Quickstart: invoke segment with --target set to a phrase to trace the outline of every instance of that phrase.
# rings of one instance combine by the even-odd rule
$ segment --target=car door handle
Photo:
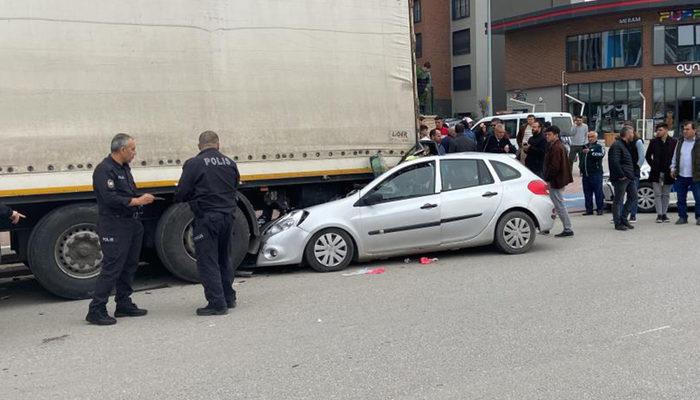
[[[435,208],[439,205],[435,204],[426,203],[420,208],[423,209],[430,209]]]
[[[496,192],[490,192],[490,191],[485,193],[481,196],[484,197],[492,197],[498,195],[498,193]]]

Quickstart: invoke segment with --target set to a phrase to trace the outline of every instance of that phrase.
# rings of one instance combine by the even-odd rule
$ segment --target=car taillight
[[[534,180],[530,182],[529,181],[528,188],[533,194],[538,195],[549,195],[548,184],[541,180]]]

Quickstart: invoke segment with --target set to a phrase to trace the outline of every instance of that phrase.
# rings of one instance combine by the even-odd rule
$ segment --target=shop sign
[[[687,9],[685,10],[681,10],[665,11],[659,12],[659,22],[674,22],[691,21],[700,20],[700,9]]]
[[[635,16],[631,17],[619,18],[618,21],[619,24],[629,24],[638,23],[642,21],[642,18],[639,16]]]
[[[694,72],[696,71],[700,71],[700,63],[686,63],[684,64],[677,64],[676,68],[678,72],[683,73],[686,75],[690,75]]]

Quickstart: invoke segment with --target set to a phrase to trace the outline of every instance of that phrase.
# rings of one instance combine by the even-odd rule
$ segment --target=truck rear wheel
[[[188,204],[180,203],[172,206],[165,211],[159,221],[156,232],[155,246],[163,265],[176,277],[186,281],[199,282],[196,264],[196,259],[192,237],[192,227],[193,215]],[[236,211],[230,250],[231,265],[234,269],[239,266],[247,254],[250,234],[250,230],[245,216],[239,207]]]
[[[96,231],[98,214],[96,205],[86,203],[65,206],[54,210],[42,218],[34,228],[29,238],[28,261],[31,270],[35,277],[43,287],[55,295],[70,299],[81,299],[88,298],[94,289],[94,285],[101,268],[102,256],[99,238]]]

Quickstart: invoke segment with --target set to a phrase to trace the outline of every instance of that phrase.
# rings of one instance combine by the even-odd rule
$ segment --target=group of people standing
[[[441,118],[436,117],[436,128],[430,131],[426,125],[421,125],[420,130],[421,141],[431,141],[436,144],[440,155],[459,152],[476,151],[491,153],[513,154],[529,169],[548,183],[550,190],[550,197],[555,206],[556,211],[564,226],[563,231],[554,237],[569,237],[574,235],[571,222],[565,204],[563,194],[565,187],[573,181],[571,169],[572,165],[569,159],[567,148],[561,140],[561,131],[557,126],[547,125],[536,119],[534,115],[529,115],[527,123],[519,131],[516,138],[517,147],[513,145],[503,123],[495,117],[491,122],[490,127],[480,124],[472,130],[471,119],[466,118],[453,129],[448,129]]]
[[[550,196],[565,229],[557,237],[573,236],[572,226],[563,200],[563,189],[573,181],[572,175],[573,165],[577,158],[585,202],[585,215],[604,215],[603,162],[606,155],[605,147],[598,143],[598,133],[589,129],[580,116],[575,117],[571,132],[562,133],[558,127],[546,124],[529,115],[526,123],[521,126],[516,136],[517,147],[512,145],[509,134],[500,120],[494,117],[489,128],[482,123],[472,129],[470,118],[466,118],[453,129],[449,129],[441,118],[436,118],[436,128],[431,131],[425,126],[421,125],[421,140],[436,142],[439,154],[472,151],[513,154],[529,169],[548,183],[550,187]],[[615,229],[622,231],[634,229],[638,205],[638,192],[642,167],[646,161],[650,167],[649,181],[652,182],[658,223],[671,222],[667,215],[671,189],[675,184],[678,200],[678,224],[688,224],[687,195],[691,191],[697,202],[700,197],[700,139],[696,134],[696,126],[692,121],[682,124],[683,138],[678,140],[670,136],[668,124],[661,123],[656,126],[655,135],[645,150],[644,142],[637,134],[631,123],[623,126],[618,137],[609,150],[608,163],[610,180],[614,190],[612,212]],[[700,225],[700,207],[695,207],[696,224]]]
[[[669,135],[669,126],[662,122],[655,127],[655,137],[650,142],[643,157],[638,156],[639,145],[643,146],[631,126],[624,126],[619,137],[611,147],[609,156],[610,180],[614,187],[613,218],[615,229],[623,231],[633,229],[631,222],[636,221],[637,191],[639,186],[640,168],[645,159],[650,167],[649,180],[652,184],[658,223],[666,223],[671,221],[667,215],[672,187],[675,185],[677,196],[678,218],[676,225],[688,224],[687,199],[688,192],[692,192],[696,203],[700,198],[700,140],[697,136],[695,122],[685,122],[682,126],[682,139],[675,139]],[[695,207],[696,224],[700,226],[700,207]]]
[[[113,137],[110,146],[111,152],[95,169],[93,176],[93,187],[97,201],[98,213],[97,232],[100,238],[103,261],[85,320],[96,325],[114,325],[119,317],[139,317],[147,314],[147,310],[139,307],[131,300],[133,277],[138,265],[144,231],[141,221],[142,208],[158,200],[164,200],[151,194],[138,194],[130,166],[136,154],[136,141],[131,135],[120,133]],[[194,243],[198,275],[203,286],[207,305],[196,310],[196,314],[202,316],[223,315],[236,306],[236,293],[233,287],[233,272],[228,253],[236,205],[237,188],[240,178],[236,163],[219,151],[219,137],[214,131],[205,131],[199,135],[199,154],[186,161],[174,197],[175,202],[187,203],[194,216],[192,239]],[[109,315],[106,308],[110,294],[116,288],[114,317]]]
[[[424,142],[434,142],[437,148],[438,154],[442,155],[450,153],[469,152],[508,153],[516,154],[516,148],[510,143],[510,138],[503,124],[498,122],[492,122],[490,129],[483,124],[473,127],[471,118],[466,118],[451,129],[446,125],[441,117],[436,117],[435,122],[436,128],[431,130],[425,125],[420,125],[420,140]]]

